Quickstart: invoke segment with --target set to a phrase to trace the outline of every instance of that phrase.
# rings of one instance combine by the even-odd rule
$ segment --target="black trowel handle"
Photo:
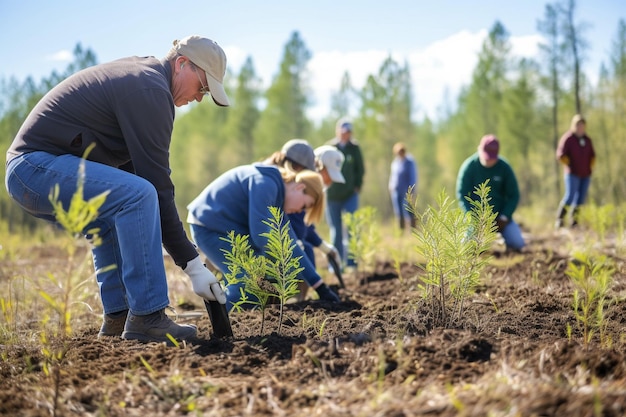
[[[233,337],[233,333],[227,309],[225,304],[221,304],[216,301],[210,301],[204,300],[205,304],[213,329],[213,333],[216,338]]]
[[[345,285],[342,277],[341,268],[339,264],[337,262],[335,257],[330,253],[327,256],[329,264],[330,264],[340,284],[340,288],[345,288]]]

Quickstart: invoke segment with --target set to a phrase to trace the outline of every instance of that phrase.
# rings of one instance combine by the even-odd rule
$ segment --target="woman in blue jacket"
[[[267,241],[263,234],[269,232],[269,227],[264,223],[270,216],[269,206],[282,208],[287,215],[304,211],[306,223],[313,223],[319,220],[323,214],[325,201],[322,180],[319,174],[309,170],[296,173],[266,164],[253,164],[240,166],[227,171],[212,182],[188,205],[189,214],[187,219],[193,239],[212,264],[225,274],[228,270],[224,251],[230,252],[229,243],[224,240],[232,230],[236,234],[249,236],[249,243],[258,255],[263,254]],[[326,286],[317,272],[300,247],[295,245],[293,257],[301,257],[300,264],[304,269],[301,276],[308,285],[316,290],[321,300],[339,302],[339,297]],[[234,303],[240,301],[242,284],[231,284],[226,287],[227,309],[232,309]],[[296,237],[290,227],[290,237],[296,242]]]

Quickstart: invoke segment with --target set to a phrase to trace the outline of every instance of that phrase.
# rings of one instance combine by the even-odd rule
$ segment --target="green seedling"
[[[310,319],[306,313],[307,312],[303,312],[301,319],[301,325],[303,330],[307,331],[311,329],[314,330],[318,337],[322,337],[327,323],[329,318],[324,319],[320,325],[317,319],[314,315]]]
[[[266,274],[266,258],[262,256],[256,256],[250,244],[248,235],[236,235],[234,231],[230,231],[224,240],[228,243],[231,249],[230,251],[224,251],[228,270],[224,275],[226,280],[229,285],[233,284],[244,283],[244,287],[240,288],[240,300],[233,304],[234,310],[241,310],[242,306],[247,305],[255,305],[260,309],[262,317],[261,324],[261,335],[264,334],[265,313],[269,299],[273,294],[265,278]],[[254,296],[249,298],[248,294]]]
[[[71,322],[72,306],[77,304],[86,305],[75,300],[75,293],[88,281],[76,282],[83,274],[91,258],[87,252],[84,260],[75,268],[73,259],[76,254],[75,245],[67,245],[69,258],[68,270],[63,279],[57,279],[52,273],[48,273],[47,279],[59,289],[60,294],[52,294],[40,287],[39,294],[45,301],[58,318],[56,329],[53,329],[53,335],[61,341],[60,345],[52,343],[46,330],[52,315],[44,311],[43,321],[43,330],[40,335],[44,360],[42,365],[44,373],[48,376],[52,376],[54,383],[53,413],[57,415],[59,404],[61,373],[61,368],[68,349],[67,342],[72,333]],[[56,184],[48,197],[53,207],[55,219],[72,239],[86,233],[91,236],[91,243],[96,246],[100,244],[97,229],[87,229],[98,217],[98,211],[106,199],[108,192],[104,192],[88,200],[84,200],[85,162],[86,157],[96,144],[87,148],[79,166],[78,177],[76,190],[72,196],[69,207],[66,211],[59,199],[60,185]]]
[[[429,206],[421,216],[417,213],[417,205],[410,191],[407,196],[409,210],[421,219],[419,227],[413,232],[418,241],[416,249],[426,261],[423,283],[419,285],[422,296],[431,310],[435,325],[449,327],[459,322],[464,317],[464,303],[468,295],[472,294],[480,281],[480,274],[491,258],[484,255],[496,238],[495,215],[490,204],[488,195],[490,188],[486,182],[475,188],[476,200],[470,200],[472,207],[471,212],[465,212],[459,207],[457,202],[447,196],[444,189],[439,195],[437,207]]]
[[[607,303],[607,295],[612,282],[612,276],[614,269],[605,256],[600,256],[593,258],[583,253],[576,253],[573,260],[568,265],[566,273],[574,285],[573,302],[574,314],[579,328],[582,332],[584,344],[587,348],[595,332],[599,332],[601,344],[607,339],[604,330],[606,327],[606,321],[604,310]]]
[[[300,257],[293,257],[293,250],[295,247],[295,243],[289,234],[290,227],[289,222],[283,222],[284,213],[279,208],[273,207],[269,208],[271,216],[269,220],[262,222],[270,228],[270,231],[261,235],[267,238],[266,254],[270,261],[268,264],[267,274],[280,302],[279,328],[278,332],[280,335],[283,320],[284,306],[289,298],[296,296],[299,292],[298,284],[303,280],[298,279],[299,274],[305,269],[300,266]]]
[[[266,306],[271,296],[279,301],[280,309],[278,334],[281,333],[283,320],[284,306],[288,300],[299,293],[298,283],[303,281],[297,278],[304,268],[300,267],[300,257],[293,257],[293,251],[295,243],[289,234],[289,222],[284,222],[284,215],[281,209],[274,207],[269,207],[270,215],[269,219],[262,222],[269,227],[269,231],[260,235],[267,239],[264,255],[256,255],[249,243],[249,236],[236,235],[231,231],[225,240],[231,245],[231,251],[224,251],[229,271],[225,275],[228,284],[243,283],[242,298],[234,307],[239,308],[246,303],[256,305],[262,310],[262,335]],[[249,298],[247,294],[255,296]]]
[[[603,206],[598,206],[594,204],[587,204],[582,206],[577,215],[579,224],[586,226],[598,235],[597,236],[600,241],[605,241],[608,232],[616,226],[615,221],[616,208],[611,203]]]
[[[380,233],[375,221],[377,209],[371,206],[367,206],[357,210],[353,213],[344,213],[343,220],[349,235],[348,246],[348,255],[349,259],[353,260],[357,266],[357,272],[363,272],[372,271],[376,261],[375,256],[378,250],[378,246],[380,242]]]

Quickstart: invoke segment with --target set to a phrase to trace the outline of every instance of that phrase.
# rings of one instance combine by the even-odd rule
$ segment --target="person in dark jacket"
[[[556,227],[559,228],[566,225],[567,216],[571,214],[571,225],[576,226],[578,222],[577,218],[580,207],[586,200],[591,179],[592,171],[595,161],[595,153],[591,139],[586,133],[586,120],[578,113],[572,119],[570,129],[561,136],[556,152],[556,157],[563,165],[564,175],[565,193],[560,203],[557,214]]]
[[[270,228],[266,223],[270,214],[269,207],[279,207],[288,215],[305,211],[305,220],[308,225],[318,221],[323,213],[325,201],[321,176],[312,170],[303,170],[298,173],[269,164],[258,163],[236,167],[222,174],[209,184],[187,207],[189,211],[187,219],[194,240],[213,265],[223,273],[229,272],[226,255],[232,249],[226,239],[231,231],[238,235],[247,235],[251,246],[257,256],[264,254]],[[294,245],[293,257],[300,257],[301,277],[310,287],[314,288],[322,301],[339,302],[338,296],[329,289],[318,274],[300,246]],[[241,299],[241,289],[244,283],[226,285],[227,307],[230,311]],[[289,236],[295,243],[296,239],[293,229],[289,228]],[[243,305],[247,308],[253,305]]]
[[[326,143],[335,147],[344,154],[344,161],[341,172],[345,180],[345,183],[333,183],[327,190],[327,203],[326,218],[329,228],[330,240],[338,251],[340,257],[346,266],[355,266],[355,262],[347,252],[347,243],[350,237],[344,234],[344,228],[342,217],[344,213],[354,213],[359,207],[359,196],[362,186],[365,172],[364,161],[360,146],[353,138],[353,125],[347,118],[341,118],[336,125],[336,136]]]
[[[473,200],[479,198],[474,192],[476,187],[488,180],[490,203],[496,215],[497,228],[504,240],[508,251],[519,252],[526,246],[519,226],[513,219],[513,214],[517,207],[520,197],[519,189],[516,177],[510,165],[503,157],[499,156],[499,140],[493,135],[486,135],[482,137],[477,151],[463,162],[457,175],[456,195],[462,209],[467,212],[473,208],[467,197]]]
[[[80,163],[87,147],[96,144],[84,161],[84,200],[108,192],[97,219],[84,229],[86,235],[97,228],[102,242],[91,249],[104,312],[104,321],[98,336],[112,336],[143,341],[168,341],[167,333],[177,339],[196,338],[196,326],[175,324],[163,311],[169,304],[163,247],[189,277],[195,292],[205,299],[226,303],[225,296],[218,280],[203,264],[194,245],[187,237],[175,205],[173,184],[170,177],[169,150],[176,108],[209,96],[219,106],[230,105],[222,84],[227,62],[225,52],[215,41],[194,34],[176,42],[163,59],[152,57],[129,57],[83,69],[58,84],[40,100],[23,123],[7,153],[6,186],[10,196],[26,211],[36,217],[55,222],[55,214],[48,196],[55,185],[59,186],[59,201],[67,208],[76,191]]]

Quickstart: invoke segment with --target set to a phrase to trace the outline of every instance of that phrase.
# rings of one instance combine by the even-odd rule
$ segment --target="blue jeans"
[[[501,232],[502,237],[505,241],[506,246],[511,249],[518,250],[522,249],[525,245],[525,242],[522,236],[521,230],[518,224],[511,220],[504,228]]]
[[[347,232],[344,228],[342,221],[342,216],[344,212],[349,213],[354,213],[358,208],[359,200],[359,196],[356,192],[347,199],[342,201],[327,200],[326,217],[329,228],[330,235],[330,239],[333,245],[338,251],[343,263],[350,267],[355,265],[354,259],[348,259],[347,254],[348,243],[349,237]]]
[[[587,196],[591,177],[580,177],[567,172],[564,177],[565,193],[561,203],[564,206],[573,206],[571,205],[579,206],[585,203]]]
[[[162,309],[169,305],[168,290],[162,252],[159,204],[155,188],[151,183],[140,177],[110,166],[86,160],[83,200],[87,200],[105,191],[109,192],[96,220],[87,226],[83,232],[88,239],[87,231],[98,227],[101,244],[92,248],[92,254],[104,312],[108,314],[128,309],[135,315],[146,315]],[[14,159],[8,164],[5,184],[10,196],[27,212],[36,217],[56,223],[53,208],[48,197],[54,186],[59,183],[59,199],[67,211],[77,185],[78,169],[81,158],[70,155],[57,156],[44,152],[32,152]],[[102,270],[112,265],[117,265],[112,270]]]
[[[407,207],[406,193],[401,193],[397,191],[393,191],[389,194],[391,195],[391,200],[394,213],[397,218],[403,217],[406,219],[410,219],[412,215]]]

